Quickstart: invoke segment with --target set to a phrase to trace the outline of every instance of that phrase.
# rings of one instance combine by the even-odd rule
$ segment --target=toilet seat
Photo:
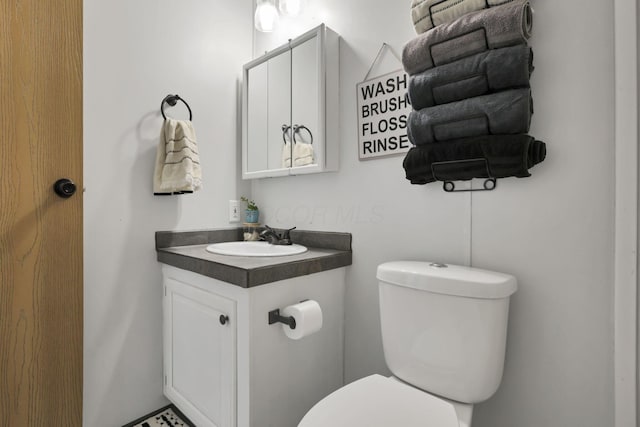
[[[459,427],[459,422],[453,404],[405,384],[393,378],[387,378],[380,375],[371,375],[350,384],[334,392],[315,405],[303,418],[297,427],[388,427],[392,426],[405,427]]]

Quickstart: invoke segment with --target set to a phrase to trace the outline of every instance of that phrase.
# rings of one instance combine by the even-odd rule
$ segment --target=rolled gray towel
[[[533,51],[525,45],[518,45],[509,47],[487,51],[444,65],[436,67],[410,77],[408,91],[412,106],[416,110],[437,105],[444,104],[500,91],[507,89],[529,87],[529,79],[533,68]]]
[[[504,4],[514,0],[412,0],[411,7],[411,13],[412,19],[416,33],[420,34],[427,31],[436,26],[450,22],[465,14],[476,11]]]
[[[516,134],[528,132],[533,109],[530,89],[524,88],[505,91],[423,109],[411,112],[408,119],[407,130],[409,140],[415,145],[422,145],[449,140],[483,135],[500,134]]]
[[[546,144],[527,135],[487,135],[483,136],[450,141],[411,148],[403,161],[406,177],[413,184],[423,185],[437,180],[444,181],[468,180],[474,178],[530,177],[529,169],[544,160],[546,156]]]
[[[503,5],[466,14],[452,22],[438,26],[408,42],[404,47],[402,61],[406,72],[410,75],[416,74],[436,66],[441,65],[488,50],[525,43],[531,35],[532,21],[532,13],[528,0],[518,0]]]

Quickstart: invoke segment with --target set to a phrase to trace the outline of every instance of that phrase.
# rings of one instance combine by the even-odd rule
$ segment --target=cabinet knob
[[[229,316],[225,315],[220,315],[219,320],[221,324],[221,325],[225,325],[229,320]]]

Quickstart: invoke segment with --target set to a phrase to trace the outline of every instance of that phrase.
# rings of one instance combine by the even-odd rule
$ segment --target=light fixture
[[[271,0],[257,0],[257,5],[254,18],[255,29],[262,32],[273,32],[279,21],[279,17],[277,9]]]
[[[292,16],[297,16],[300,12],[302,8],[302,0],[278,0],[278,7],[281,14],[287,16],[294,17]]]

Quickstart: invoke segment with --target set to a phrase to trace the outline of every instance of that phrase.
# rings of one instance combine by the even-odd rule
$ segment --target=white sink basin
[[[267,242],[259,241],[246,242],[242,241],[235,241],[233,242],[225,242],[212,244],[206,247],[206,251],[211,253],[223,255],[238,256],[261,257],[270,257],[292,255],[306,252],[307,248],[301,245],[294,244],[290,245],[272,245]]]

